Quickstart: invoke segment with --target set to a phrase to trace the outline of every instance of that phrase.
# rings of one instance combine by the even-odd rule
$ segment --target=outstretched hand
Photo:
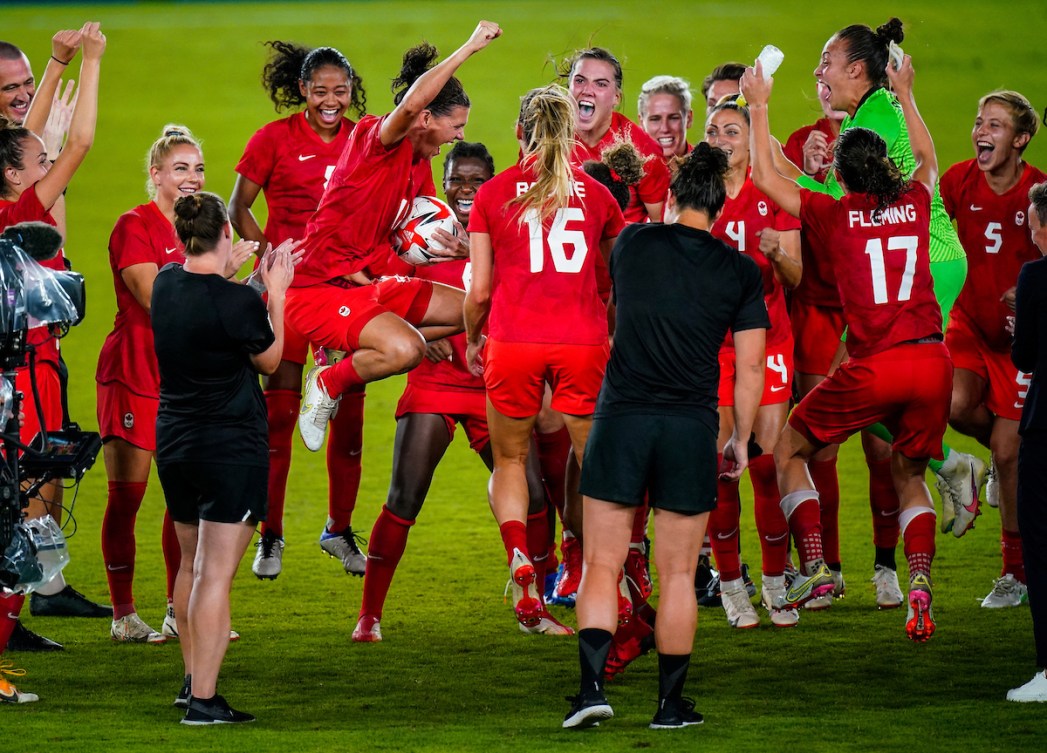
[[[82,41],[82,30],[62,30],[55,33],[52,39],[52,56],[58,61],[64,64],[70,63],[80,48]]]
[[[757,61],[755,68],[746,68],[739,83],[741,93],[749,107],[757,105],[767,105],[773,88],[773,77],[764,78],[761,61]]]

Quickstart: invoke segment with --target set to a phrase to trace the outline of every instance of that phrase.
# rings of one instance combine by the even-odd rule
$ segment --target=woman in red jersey
[[[870,129],[852,128],[841,133],[834,154],[834,170],[846,192],[841,199],[803,189],[773,168],[767,107],[772,83],[750,68],[742,79],[742,89],[752,111],[754,136],[753,173],[757,186],[803,223],[804,231],[813,234],[830,254],[849,331],[849,360],[801,401],[782,433],[775,452],[782,511],[786,514],[801,561],[801,572],[774,606],[794,606],[832,591],[835,581],[823,558],[818,501],[806,464],[815,452],[881,420],[894,435],[891,471],[901,506],[899,519],[911,576],[905,632],[913,641],[925,641],[934,633],[930,572],[934,551],[935,513],[924,478],[929,457],[940,457],[951,393],[952,363],[943,341],[941,309],[934,297],[929,261],[931,202],[938,174],[933,142],[916,108],[911,88],[914,73],[907,55],[900,69],[886,68],[906,120],[916,165],[911,182],[889,158],[885,141]]]
[[[272,40],[270,57],[263,71],[262,82],[277,111],[305,106],[303,110],[264,126],[252,136],[236,169],[238,174],[229,205],[231,220],[241,237],[259,242],[259,248],[305,237],[306,224],[318,205],[356,122],[344,116],[350,108],[360,117],[366,113],[366,97],[361,80],[343,54],[331,47],[310,48]],[[258,578],[274,579],[282,572],[284,500],[291,459],[291,439],[300,405],[303,370],[309,349],[307,340],[285,323],[285,353],[277,372],[264,379],[269,426],[270,463],[268,516],[262,526],[252,570]],[[339,407],[328,446],[329,519],[320,537],[320,547],[341,561],[347,573],[363,576],[365,560],[350,525],[360,482],[364,392],[362,383],[347,392]],[[264,232],[250,210],[261,192],[265,194],[268,216]]]
[[[426,43],[408,51],[394,85],[396,109],[382,117],[367,116],[357,125],[329,180],[319,207],[307,225],[304,255],[287,298],[287,315],[292,326],[304,337],[319,346],[353,353],[334,365],[318,367],[309,373],[298,423],[305,445],[314,452],[322,445],[328,423],[341,395],[356,386],[409,370],[424,358],[426,340],[435,340],[462,330],[462,291],[418,278],[389,277],[371,284],[365,273],[368,264],[384,259],[389,253],[389,236],[399,219],[409,213],[414,197],[435,193],[430,163],[443,144],[462,139],[471,104],[461,84],[453,75],[460,65],[503,33],[496,23],[481,21],[466,43],[440,63],[434,65],[438,52]],[[460,253],[459,249],[438,253],[451,258]]]
[[[487,182],[477,195],[470,222],[472,285],[464,303],[469,363],[476,373],[483,373],[488,392],[488,419],[495,465],[488,492],[510,564],[516,618],[526,628],[540,623],[544,609],[536,584],[536,574],[530,553],[526,526],[528,499],[525,471],[531,436],[547,382],[552,388],[551,408],[563,414],[579,466],[608,353],[607,313],[597,289],[596,255],[605,256],[624,223],[620,208],[606,187],[571,164],[574,104],[563,88],[551,86],[529,92],[522,102],[517,132],[523,155],[519,163]],[[489,320],[489,341],[482,333]]]
[[[800,254],[799,223],[754,185],[750,172],[749,139],[750,135],[749,110],[731,99],[713,108],[706,122],[705,141],[728,154],[727,199],[711,233],[755,260],[763,276],[765,301],[772,322],[766,338],[766,366],[763,392],[754,428],[756,440],[765,453],[750,460],[749,474],[754,490],[754,509],[762,552],[762,601],[776,627],[794,626],[799,618],[795,610],[773,608],[774,597],[785,590],[784,570],[787,562],[787,524],[778,506],[779,497],[772,451],[788,415],[793,376],[793,339],[785,303],[785,290],[797,286],[803,273]],[[740,510],[738,481],[732,480],[719,482],[717,508],[710,514],[710,540],[721,578],[722,603],[730,625],[739,628],[758,627],[759,620],[742,579],[738,542]],[[735,351],[730,336],[720,350],[719,428],[718,447],[720,452],[734,430]]]

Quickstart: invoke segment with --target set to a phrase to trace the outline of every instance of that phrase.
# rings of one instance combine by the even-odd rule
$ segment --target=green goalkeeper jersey
[[[907,176],[911,176],[916,167],[902,110],[895,96],[883,88],[877,88],[864,98],[853,117],[846,116],[841,125],[841,134],[851,127],[865,127],[879,134],[887,142],[889,156]],[[937,184],[934,189],[931,209],[930,232],[930,262],[942,262],[966,257],[953,225],[945,210]],[[839,199],[844,193],[835,176],[835,171],[830,170],[823,184],[806,175],[797,179],[797,183],[803,188],[829,194]]]

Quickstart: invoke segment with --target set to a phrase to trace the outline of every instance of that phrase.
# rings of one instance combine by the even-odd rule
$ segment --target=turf
[[[990,509],[964,540],[941,537],[935,568],[937,633],[928,645],[914,646],[903,637],[903,613],[875,611],[869,580],[872,556],[863,464],[853,441],[841,455],[843,551],[849,594],[828,613],[805,615],[796,630],[731,631],[719,610],[702,610],[690,687],[708,721],[700,728],[668,733],[647,731],[657,680],[653,656],[639,660],[608,689],[617,717],[591,733],[567,734],[558,728],[576,680],[575,640],[521,636],[500,596],[506,576],[501,548],[485,500],[485,473],[477,458],[458,439],[442,464],[390,596],[379,646],[349,643],[362,587],[315,545],[326,510],[324,460],[297,447],[288,496],[285,571],[275,583],[254,580],[246,558],[233,595],[234,625],[244,637],[231,648],[222,674],[221,692],[260,718],[252,727],[206,731],[180,728],[170,703],[181,684],[178,647],[112,645],[106,621],[28,618],[29,626],[66,644],[59,655],[10,655],[30,672],[20,685],[41,695],[41,703],[3,710],[4,728],[14,751],[177,750],[264,751],[361,750],[490,751],[531,749],[672,750],[1032,750],[1041,748],[1047,729],[1041,709],[1004,703],[1004,692],[1032,676],[1033,662],[1029,609],[990,611],[977,607],[999,569],[999,515]],[[97,144],[69,191],[69,255],[88,280],[91,313],[63,346],[73,374],[72,413],[85,426],[95,426],[93,368],[115,307],[105,247],[117,215],[144,200],[143,154],[166,122],[185,122],[204,140],[210,189],[227,197],[245,139],[274,115],[258,84],[263,40],[275,38],[338,46],[358,68],[369,89],[370,111],[385,112],[400,52],[424,36],[448,53],[468,35],[481,15],[502,23],[506,35],[460,72],[474,103],[468,138],[489,143],[500,167],[516,156],[510,128],[520,93],[553,77],[552,59],[591,41],[614,49],[625,60],[625,113],[634,116],[638,84],[657,73],[678,73],[697,83],[719,61],[753,58],[766,42],[785,50],[772,108],[772,127],[780,137],[817,116],[811,73],[825,38],[849,22],[881,23],[894,13],[906,20],[909,37],[902,46],[916,59],[918,96],[944,166],[971,156],[969,133],[977,98],[994,87],[1018,88],[1042,108],[1047,92],[1041,42],[1047,7],[1034,0],[1009,2],[1005,14],[971,2],[890,4],[872,0],[859,8],[793,3],[451,3],[423,2],[56,5],[4,5],[1,36],[23,46],[41,74],[52,31],[100,19],[108,38]],[[363,481],[355,524],[367,532],[384,498],[390,467],[394,408],[402,378],[369,387]],[[107,591],[97,540],[106,494],[101,466],[84,479],[77,503],[69,581],[100,601]],[[158,628],[165,603],[159,537],[162,498],[154,478],[139,520],[137,595],[141,615]],[[1047,166],[1047,137],[1039,136],[1026,153],[1032,163]],[[750,564],[757,560],[748,503],[743,535]]]

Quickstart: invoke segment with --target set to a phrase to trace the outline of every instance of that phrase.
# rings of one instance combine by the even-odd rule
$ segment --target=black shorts
[[[638,507],[647,498],[652,507],[689,515],[711,511],[716,506],[717,488],[716,446],[717,430],[715,417],[708,419],[692,416],[671,416],[655,414],[623,413],[624,414],[595,416],[585,451],[579,492],[589,497]]]
[[[157,463],[158,476],[164,491],[167,507],[173,520],[182,523],[194,523],[200,520],[223,523],[236,523],[250,521],[265,521],[267,513],[267,494],[268,474],[266,468],[219,463],[191,462]]]

